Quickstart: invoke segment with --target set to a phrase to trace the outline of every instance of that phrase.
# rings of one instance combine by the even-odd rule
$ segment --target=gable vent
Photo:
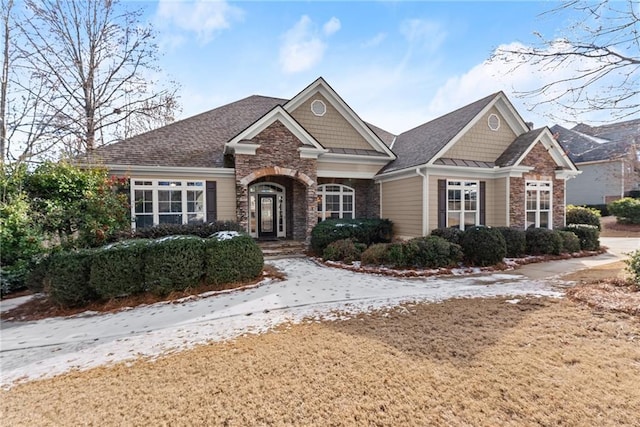
[[[319,100],[314,100],[311,104],[311,110],[315,116],[323,116],[326,112],[326,106],[323,101]]]
[[[500,118],[495,114],[491,114],[488,118],[488,126],[491,130],[496,131],[500,128]]]

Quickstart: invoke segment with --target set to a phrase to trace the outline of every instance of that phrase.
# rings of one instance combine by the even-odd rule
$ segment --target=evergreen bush
[[[405,250],[407,261],[410,265],[421,268],[431,268],[450,267],[455,265],[461,260],[463,255],[459,245],[452,243],[441,237],[432,235],[431,236],[421,237],[410,240],[407,244],[409,250]]]
[[[221,285],[255,279],[261,275],[264,265],[264,258],[261,250],[253,238],[245,234],[233,231],[229,232],[220,232],[213,235],[205,241],[205,279],[208,284]]]
[[[144,259],[144,269],[145,289],[157,295],[163,296],[175,291],[183,291],[188,288],[198,286],[204,275],[205,245],[205,240],[195,236],[168,236],[150,241],[146,249]]]
[[[640,290],[640,250],[637,250],[629,254],[629,258],[624,261],[627,265],[627,270],[631,275],[631,279],[635,286],[637,290]]]
[[[570,231],[560,230],[556,232],[558,233],[562,239],[562,248],[561,253],[572,253],[579,252],[581,249],[580,245],[580,241],[577,235]]]
[[[323,260],[340,261],[350,264],[355,261],[359,261],[362,253],[366,249],[366,245],[357,242],[353,239],[343,239],[331,243],[326,247],[323,253]]]
[[[587,224],[595,226],[600,230],[600,222],[601,216],[599,210],[591,208],[584,206],[580,206],[568,205],[566,208],[566,224]]]
[[[161,224],[150,227],[136,229],[134,233],[121,233],[119,240],[132,238],[145,239],[156,239],[168,236],[179,235],[188,235],[197,236],[202,238],[206,238],[217,232],[224,231],[241,231],[241,227],[237,222],[227,221],[215,221],[217,222],[182,224]]]
[[[629,197],[625,197],[609,204],[608,207],[609,212],[616,217],[617,221],[621,223],[632,224],[640,224],[640,199],[637,199]]]
[[[377,243],[371,245],[362,253],[360,258],[362,265],[385,265],[387,262],[387,255],[389,244],[387,243]]]
[[[569,231],[577,235],[580,245],[581,250],[594,251],[599,250],[600,246],[599,236],[599,232],[598,228],[591,225],[585,224],[573,224],[563,229],[566,231]]]
[[[314,252],[319,255],[323,254],[326,247],[333,242],[339,240],[352,238],[368,246],[374,243],[381,243],[390,242],[392,237],[392,223],[387,219],[328,219],[317,224],[313,229],[311,235],[311,247]]]
[[[461,243],[462,250],[465,258],[470,265],[485,266],[494,265],[502,262],[506,254],[506,242],[501,232],[495,228],[482,226],[475,226],[465,230]]]
[[[462,238],[464,234],[464,231],[458,228],[454,227],[449,227],[447,228],[438,228],[431,231],[430,235],[441,237],[450,242],[456,244],[461,244]]]
[[[520,229],[508,227],[496,227],[504,237],[506,245],[506,257],[515,258],[523,256],[526,252],[526,236],[525,231]]]
[[[137,294],[145,291],[144,263],[145,253],[150,241],[145,239],[123,241],[105,246],[96,250],[92,257],[90,279],[90,283],[100,299],[107,299]]]
[[[545,255],[550,254],[557,255],[561,253],[562,247],[562,237],[557,233],[552,230],[545,228],[536,228],[532,227],[526,230],[526,252],[531,255]]]
[[[94,289],[90,285],[90,276],[91,262],[93,251],[89,250],[76,250],[72,251],[65,251],[54,253],[49,261],[47,276],[47,285],[45,288],[53,302],[63,307],[78,307],[96,299],[96,294]]]
[[[400,242],[395,242],[397,243],[392,243],[387,246],[386,262],[389,266],[397,268],[403,268],[409,265],[406,255],[407,249],[405,244]]]

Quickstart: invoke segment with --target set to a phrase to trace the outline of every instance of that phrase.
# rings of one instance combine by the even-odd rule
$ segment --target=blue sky
[[[513,2],[349,1],[253,1],[227,2],[161,0],[140,2],[159,34],[163,78],[173,79],[180,84],[181,119],[254,94],[290,98],[320,76],[324,77],[362,119],[395,133],[404,131],[501,89],[506,93],[524,118],[538,126],[555,124],[542,116],[544,109],[531,112],[513,92],[531,89],[552,78],[525,67],[513,73],[509,65],[484,63],[498,46],[516,43],[529,45],[535,42],[534,32],[541,32],[547,39],[559,36],[570,20],[568,16],[540,15],[559,4],[555,2]],[[566,116],[565,124],[590,118]]]

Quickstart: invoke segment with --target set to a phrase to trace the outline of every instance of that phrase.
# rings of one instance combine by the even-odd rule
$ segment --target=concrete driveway
[[[88,313],[65,318],[53,318],[30,322],[0,322],[0,385],[6,387],[15,382],[64,373],[71,369],[81,369],[143,357],[154,357],[211,341],[227,340],[248,333],[260,333],[283,323],[332,319],[377,309],[383,309],[407,302],[433,302],[455,297],[485,297],[501,295],[520,296],[526,295],[561,296],[563,290],[552,281],[560,275],[591,266],[617,261],[626,252],[640,248],[639,239],[602,239],[602,244],[610,247],[612,252],[595,257],[531,264],[515,271],[472,275],[405,279],[358,273],[319,265],[307,258],[279,259],[270,262],[287,275],[286,281],[264,282],[253,288],[200,296],[175,302],[159,303],[110,314]],[[6,310],[8,305],[3,300],[1,307]]]

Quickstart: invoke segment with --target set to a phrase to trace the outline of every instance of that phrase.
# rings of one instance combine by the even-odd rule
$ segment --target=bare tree
[[[88,151],[117,139],[117,127],[137,117],[150,117],[154,120],[172,120],[172,115],[167,115],[167,110],[177,108],[176,87],[160,88],[154,78],[157,71],[157,49],[152,28],[141,21],[141,10],[131,10],[114,0],[25,0],[29,17],[18,22],[21,37],[24,43],[20,48],[20,56],[26,61],[22,72],[40,80],[42,86],[34,85],[42,92],[35,92],[34,87],[24,88],[31,100],[35,99],[46,112],[38,124],[44,126],[43,132],[55,137],[56,143],[62,141],[66,153],[72,155]]]
[[[0,79],[0,120],[2,120],[0,131],[0,165],[4,164],[7,152],[7,129],[6,118],[8,87],[8,80],[10,60],[10,31],[11,14],[13,7],[13,0],[2,0],[1,7],[3,30],[3,42],[2,46],[3,50],[2,73]]]
[[[611,113],[612,119],[623,119],[640,113],[640,20],[637,0],[614,1],[604,0],[597,2],[571,0],[552,10],[547,14],[561,14],[566,12],[576,21],[566,29],[566,36],[558,38],[546,38],[538,32],[539,44],[533,47],[520,46],[498,49],[490,60],[505,63],[512,63],[516,68],[526,64],[535,66],[541,72],[557,76],[555,80],[531,91],[522,91],[518,95],[530,101],[530,105],[534,108],[542,104],[552,104],[563,109],[569,109],[579,114],[592,111],[605,110]],[[569,74],[565,73],[567,68],[574,70]]]

